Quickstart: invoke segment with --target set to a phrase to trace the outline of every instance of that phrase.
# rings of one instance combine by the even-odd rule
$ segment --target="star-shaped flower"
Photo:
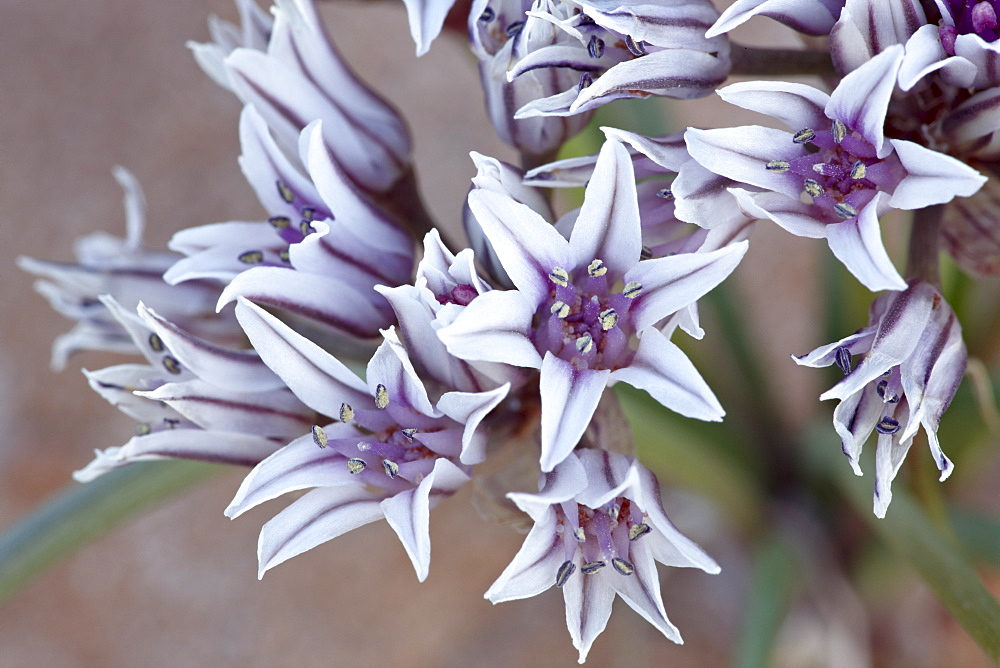
[[[497,191],[475,190],[469,194],[469,204],[517,290],[494,290],[476,297],[439,335],[451,354],[463,358],[540,369],[541,416],[541,467],[549,472],[570,453],[586,429],[606,386],[621,380],[646,391],[665,406],[684,415],[706,420],[720,420],[724,411],[689,359],[655,327],[666,317],[691,304],[727,277],[743,256],[748,244],[743,241],[715,251],[642,260],[641,228],[631,159],[621,143],[612,139],[604,145],[569,241],[528,207]]]
[[[569,456],[550,473],[545,475],[543,488],[538,494],[512,493],[507,496],[536,522],[517,555],[484,596],[494,603],[533,597],[554,585],[562,589],[565,601],[567,625],[582,664],[591,646],[608,622],[616,594],[673,642],[681,643],[680,631],[668,620],[661,595],[655,561],[670,566],[699,568],[714,575],[721,569],[702,549],[679,532],[663,511],[659,487],[654,475],[630,456],[585,448]]]

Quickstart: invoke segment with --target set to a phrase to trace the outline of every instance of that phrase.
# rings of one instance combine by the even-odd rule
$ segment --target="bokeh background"
[[[101,368],[124,358],[94,353],[80,354],[60,374],[48,370],[50,342],[71,326],[31,290],[32,278],[14,267],[16,255],[71,261],[73,238],[98,230],[124,233],[121,193],[109,170],[120,163],[134,172],[144,187],[148,204],[147,243],[160,249],[179,228],[224,220],[260,218],[263,213],[236,165],[238,102],[202,75],[183,43],[208,38],[205,20],[211,12],[233,20],[236,12],[228,0],[150,2],[137,0],[5,0],[0,7],[0,424],[0,531],[72,481],[69,474],[87,463],[93,450],[127,441],[134,425],[90,391],[78,368]],[[279,499],[233,522],[221,514],[240,483],[241,471],[228,471],[118,528],[32,582],[0,608],[0,665],[573,665],[576,657],[565,628],[562,598],[554,589],[532,600],[493,606],[481,596],[520,546],[522,536],[478,517],[466,489],[432,513],[433,562],[429,579],[420,585],[394,533],[384,524],[371,525],[295,559],[256,581],[256,538],[260,525],[285,503]],[[473,170],[469,150],[516,161],[485,121],[475,64],[460,36],[448,35],[416,61],[401,2],[345,2],[323,4],[332,36],[351,65],[403,111],[413,130],[420,181],[429,208],[445,225],[455,225]],[[779,636],[774,661],[784,665],[976,665],[985,658],[906,567],[886,563],[886,587],[869,587],[865,596],[826,571],[820,554]],[[667,610],[687,641],[681,648],[665,640],[619,599],[610,626],[591,651],[591,665],[722,665],[729,662],[743,623],[750,573],[748,536],[732,529],[714,502],[681,487],[667,491],[666,503],[673,520],[724,565],[722,575],[662,570]],[[820,345],[819,307],[811,297],[822,243],[796,239],[761,224],[749,255],[732,280],[752,316],[747,333],[782,393],[784,419],[794,428],[832,407],[816,403],[824,378],[796,368],[787,356]],[[699,103],[697,108],[671,107],[673,129],[726,122],[724,105]],[[770,45],[794,43],[793,37],[762,22],[739,35],[746,41]],[[968,484],[970,505],[996,505],[990,485]],[[805,536],[816,528],[790,510],[786,523]],[[979,476],[997,479],[996,459]],[[865,323],[849,322],[844,334]]]

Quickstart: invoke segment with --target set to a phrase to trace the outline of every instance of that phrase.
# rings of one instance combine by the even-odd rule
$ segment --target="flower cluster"
[[[1000,273],[1000,232],[995,195],[1000,123],[999,26],[996,2],[889,0],[738,0],[720,15],[707,0],[609,3],[593,0],[475,0],[466,21],[491,121],[501,137],[521,154],[524,169],[478,153],[463,218],[469,248],[450,247],[420,201],[405,119],[351,70],[333,45],[313,0],[276,0],[269,14],[250,0],[238,0],[240,27],[213,19],[211,43],[190,45],[201,68],[244,104],[239,120],[240,166],[263,208],[260,220],[204,223],[175,233],[167,254],[142,247],[143,203],[137,183],[124,169],[114,173],[126,190],[127,239],[93,235],[80,242],[77,265],[22,259],[23,268],[44,278],[38,289],[78,325],[53,346],[56,367],[81,348],[139,352],[148,360],[86,374],[93,388],[139,423],[127,444],[102,451],[76,477],[84,482],[133,461],[173,457],[252,467],[225,513],[232,518],[277,497],[309,489],[263,526],[258,547],[259,573],[364,524],[383,519],[395,530],[421,581],[430,571],[430,510],[469,482],[500,447],[514,441],[539,480],[537,488],[502,490],[534,523],[521,550],[484,595],[494,603],[562,589],[570,635],[582,662],[607,622],[616,593],[667,638],[682,642],[666,615],[655,562],[717,573],[721,567],[668,520],[655,476],[639,462],[619,413],[598,411],[619,381],[635,387],[675,414],[704,421],[722,421],[726,411],[673,334],[704,337],[697,302],[729,278],[746,254],[755,221],[771,221],[796,236],[826,239],[833,254],[875,297],[867,328],[794,360],[809,367],[837,365],[846,376],[822,397],[840,400],[832,418],[850,465],[860,476],[862,444],[876,431],[875,515],[886,516],[891,484],[922,425],[943,481],[954,467],[938,445],[937,427],[964,374],[967,356],[958,320],[938,285],[938,250],[942,243],[964,267],[979,273]],[[716,93],[731,105],[772,117],[786,127],[687,128],[656,138],[605,126],[599,152],[555,159],[567,140],[587,126],[595,109],[611,101],[656,96],[686,100]],[[721,85],[748,60],[729,43],[728,31],[759,14],[811,36],[830,34],[828,54],[828,89],[770,79]],[[882,222],[892,210],[917,211],[905,279],[883,242]],[[441,31],[453,3],[405,1],[419,55]],[[553,188],[585,188],[581,207],[555,215]],[[626,451],[613,451],[594,432],[619,434]]]

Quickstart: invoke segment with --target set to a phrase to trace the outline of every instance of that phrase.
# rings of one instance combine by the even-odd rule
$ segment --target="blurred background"
[[[147,245],[159,249],[180,228],[219,221],[259,219],[263,213],[236,164],[238,102],[201,73],[183,43],[208,40],[207,15],[236,19],[229,0],[142,2],[138,0],[8,0],[0,6],[0,301],[0,393],[0,531],[11,526],[38,504],[72,482],[70,475],[89,461],[93,450],[126,442],[134,424],[90,391],[78,367],[96,369],[128,360],[98,353],[80,354],[59,374],[49,370],[50,341],[71,326],[31,289],[32,278],[13,266],[17,255],[71,261],[74,238],[98,230],[124,234],[121,192],[109,171],[123,164],[139,178],[148,202]],[[242,471],[228,471],[116,529],[33,581],[0,607],[0,663],[7,665],[331,665],[573,665],[577,659],[564,624],[563,597],[554,589],[534,599],[493,606],[481,596],[518,550],[522,536],[478,517],[466,488],[432,513],[433,562],[429,579],[420,585],[393,531],[380,522],[309,552],[256,580],[256,538],[261,524],[287,502],[279,499],[232,522],[221,514],[241,481]],[[808,570],[778,557],[775,586],[786,587],[790,569],[798,572],[788,594],[791,613],[779,627],[773,661],[780,665],[986,665],[986,659],[910,569],[882,552],[851,583],[839,574],[816,520],[790,505],[778,523]],[[460,35],[448,34],[416,61],[401,3],[344,2],[323,3],[331,35],[350,64],[404,113],[413,130],[419,178],[426,202],[441,223],[454,227],[472,174],[470,149],[516,163],[516,156],[497,140],[484,115],[475,64]],[[739,643],[762,547],[726,506],[671,478],[669,459],[652,454],[650,464],[665,482],[665,505],[675,523],[721,563],[722,575],[661,569],[666,608],[687,642],[675,647],[618,599],[608,630],[594,643],[591,665],[724,665]],[[827,421],[833,405],[815,401],[830,378],[795,366],[789,358],[826,342],[815,292],[823,243],[797,239],[761,223],[747,259],[731,280],[734,298],[750,314],[743,332],[781,400],[780,419],[788,430],[800,430],[818,416]],[[957,470],[948,493],[969,508],[1000,512],[993,482],[1000,477],[995,451],[973,471]],[[665,129],[733,123],[722,104],[671,105]],[[712,382],[740,371],[740,365],[714,352],[711,332],[697,361]],[[794,45],[794,38],[761,19],[737,35],[745,42]],[[845,506],[843,527],[867,541],[865,525]],[[841,336],[864,325],[864,306],[842,325]],[[1000,587],[995,570],[986,574],[995,593]],[[643,114],[666,107],[645,105]]]

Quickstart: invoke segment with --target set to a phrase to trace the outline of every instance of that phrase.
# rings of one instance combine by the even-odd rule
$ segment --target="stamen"
[[[630,541],[634,541],[651,532],[651,527],[643,522],[639,524],[636,524],[630,527],[628,536]]]
[[[312,436],[315,444],[321,448],[326,448],[328,444],[328,437],[325,431],[319,425],[314,425],[312,428]]]
[[[815,137],[815,133],[812,129],[806,128],[794,134],[792,139],[793,143],[800,144],[810,143]]]
[[[803,179],[803,187],[806,193],[812,197],[815,198],[819,197],[824,194],[825,190],[818,182],[812,179]]]
[[[834,207],[835,213],[842,218],[847,219],[855,217],[859,214],[853,206],[846,202],[839,202]]]
[[[181,368],[179,363],[177,359],[169,355],[168,355],[163,358],[162,363],[164,367],[169,373],[174,374],[181,374]]]
[[[549,272],[548,277],[552,282],[562,287],[566,287],[569,282],[569,274],[563,269],[559,267],[555,267]]]
[[[769,171],[777,173],[782,173],[790,169],[790,163],[786,161],[775,159],[767,162],[765,168]]]
[[[644,245],[640,249],[640,260],[647,260],[653,258],[653,253],[651,249]]]
[[[279,179],[276,183],[279,195],[286,203],[291,203],[294,199],[294,194],[291,189],[282,182]]]
[[[554,302],[550,308],[550,313],[560,319],[566,318],[569,315],[570,309],[569,305],[561,301]]]
[[[897,403],[899,399],[895,394],[887,396],[888,380],[881,380],[876,387],[876,391],[879,397],[882,398],[885,403]]]
[[[301,211],[301,216],[303,220],[308,221],[312,221],[315,219],[316,209],[312,207],[304,207]]]
[[[597,37],[597,35],[592,35],[587,47],[589,56],[594,59],[602,58],[605,50],[605,44],[603,40]]]
[[[593,84],[593,76],[588,72],[584,72],[580,77],[578,83],[578,91],[581,91],[586,88]]]
[[[852,356],[849,350],[846,346],[841,346],[836,350],[835,357],[835,361],[837,365],[846,377],[851,371],[852,365]]]
[[[340,421],[343,422],[350,422],[354,419],[355,415],[354,411],[352,407],[346,403],[342,403],[339,413]]]
[[[292,222],[290,218],[283,216],[275,216],[268,219],[268,221],[275,229],[282,230],[290,227],[291,223]]]
[[[388,392],[386,388],[383,384],[378,384],[376,388],[375,399],[375,404],[378,409],[383,409],[387,407],[390,401]]]
[[[251,250],[243,253],[238,256],[239,261],[246,264],[260,264],[264,259],[263,252],[258,250]]]
[[[622,291],[623,296],[629,299],[633,299],[637,297],[642,293],[643,287],[641,283],[637,281],[629,281],[624,287]]]
[[[180,419],[170,418],[163,418],[163,422],[167,425],[168,429],[174,429],[180,423]]]
[[[674,196],[670,187],[666,187],[661,189],[656,193],[657,197],[670,201],[674,201]]]
[[[136,424],[135,431],[136,436],[143,436],[148,435],[151,431],[151,425],[144,423]]]
[[[631,35],[625,35],[625,45],[632,54],[639,57],[647,54],[641,42],[636,42]]]
[[[587,272],[590,277],[599,277],[604,276],[607,272],[607,268],[601,259],[594,259],[588,266]]]
[[[299,230],[303,236],[307,236],[313,232],[313,229],[309,221],[305,220],[301,220],[299,226]]]
[[[367,464],[363,458],[351,458],[347,460],[347,467],[350,473],[356,475],[360,473],[366,469]]]
[[[834,141],[839,144],[846,137],[847,129],[842,121],[835,119],[832,124],[831,130],[833,135]]]
[[[592,337],[589,333],[585,333],[575,340],[575,346],[578,351],[583,354],[589,353],[593,347],[593,341]]]
[[[635,570],[634,566],[628,561],[620,557],[614,557],[612,560],[612,564],[616,571],[625,576],[632,575]]]
[[[417,428],[405,428],[400,431],[408,441],[412,442],[414,436],[417,431]]]
[[[594,561],[583,565],[580,571],[587,575],[595,574],[607,565],[604,561]]]
[[[576,565],[571,561],[567,560],[558,569],[556,577],[555,585],[560,588],[565,585],[569,578],[576,570]]]
[[[282,261],[286,262],[290,262],[290,252],[287,247],[279,252],[279,257]]]
[[[586,536],[585,531],[583,527],[577,527],[574,531],[574,536],[578,542],[586,542]]]
[[[880,434],[889,435],[897,433],[900,428],[899,421],[889,416],[884,416],[881,420],[875,427],[876,431]]]
[[[524,25],[524,21],[517,21],[508,25],[505,32],[508,37],[513,37],[519,33],[523,29]]]
[[[858,160],[853,164],[851,168],[850,175],[852,179],[864,179],[866,176],[867,167],[862,161]]]
[[[391,479],[395,479],[399,472],[399,466],[394,462],[388,459],[383,459],[383,465],[386,475]]]
[[[483,11],[478,20],[484,23],[488,23],[495,18],[495,12],[491,7],[487,6]]]
[[[615,327],[619,319],[617,312],[612,308],[608,308],[600,313],[598,317],[603,331],[608,331]]]
[[[148,338],[148,342],[151,349],[156,352],[162,352],[165,350],[165,346],[161,338],[155,333],[151,333]]]

